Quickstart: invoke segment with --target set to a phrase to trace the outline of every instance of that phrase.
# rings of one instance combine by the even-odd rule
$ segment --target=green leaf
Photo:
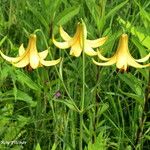
[[[51,150],[56,150],[58,143],[54,143]]]
[[[149,79],[149,69],[139,69],[138,71],[140,72],[147,82]]]
[[[127,0],[123,2],[118,5],[110,10],[108,14],[106,15],[106,19],[107,19],[113,15],[120,9],[129,1]]]
[[[125,95],[132,98],[133,99],[135,99],[138,103],[143,104],[144,104],[144,97],[141,96],[133,93],[123,92],[120,88],[119,90],[120,92]]]
[[[0,120],[0,137],[1,137],[5,130],[5,128],[9,122],[9,118],[2,115],[0,117],[1,122]]]
[[[32,98],[33,97],[31,97],[26,93],[22,91],[18,90],[17,91],[17,98],[16,96],[17,99],[25,102],[29,104],[30,104],[31,107],[35,107],[37,103],[38,102],[33,101]]]
[[[98,115],[100,115],[104,113],[109,107],[109,104],[107,103],[106,103],[102,104],[103,105],[99,108],[98,112]]]
[[[30,88],[34,90],[40,90],[39,84],[38,86],[34,81],[33,81],[25,74],[19,70],[16,70],[16,74],[17,80],[21,83],[25,84]]]
[[[0,43],[0,47],[2,45],[7,38],[7,36],[5,36],[1,39]]]
[[[107,138],[104,134],[105,130],[103,128],[96,139],[95,143],[93,143],[89,142],[88,145],[88,150],[106,150],[107,148]]]
[[[140,56],[143,57],[147,55],[147,52],[143,45],[142,45],[136,37],[134,37],[133,36],[132,41],[136,46],[138,49],[140,53]]]
[[[150,25],[150,13],[146,11],[146,6],[144,6],[144,7],[140,5],[141,4],[137,2],[139,1],[135,0],[135,2],[138,6],[140,11],[141,20],[142,18],[141,22],[143,22],[143,23],[148,30],[150,31],[149,29]],[[147,7],[149,7],[150,3],[150,1],[146,3]]]
[[[15,96],[14,98],[14,91],[12,90],[6,91],[5,93],[1,93],[0,96],[2,97],[1,100],[1,101],[14,100],[18,100],[23,101],[27,103],[32,107],[35,107],[37,103],[31,99],[33,98],[31,97],[26,93],[17,89]]]
[[[132,34],[133,35],[137,36],[140,41],[145,47],[150,48],[150,41],[149,43],[150,39],[150,36],[145,33],[142,32],[142,28],[138,28],[138,29],[135,27],[128,21],[127,22],[121,18],[118,19],[118,20],[120,24],[122,24],[128,29],[129,29]]]
[[[148,135],[143,136],[148,140],[150,141],[150,136]]]
[[[41,148],[39,142],[36,146],[36,149],[34,150],[41,150]]]
[[[51,17],[53,17],[53,16],[58,9],[62,2],[62,0],[58,0],[52,1],[54,0],[48,0],[50,4],[48,5],[51,6],[51,10],[50,11],[52,12],[49,12]]]
[[[35,8],[33,10],[33,7],[27,2],[28,7],[29,9],[37,18],[45,28],[47,31],[48,33],[49,29],[49,26],[47,22],[47,21],[42,14],[38,12]]]
[[[129,73],[126,73],[122,74],[118,74],[119,78],[125,82],[136,94],[141,96],[143,93],[142,88],[143,90],[142,86],[142,82],[141,84],[142,81],[141,81],[131,74]]]
[[[71,18],[72,18],[79,13],[80,7],[79,6],[77,7],[76,6],[66,9],[57,16],[54,20],[54,24],[60,26],[58,25],[63,25],[67,23],[67,22],[71,20]]]
[[[130,145],[126,147],[125,150],[132,150],[132,147]]]
[[[6,79],[10,73],[11,71],[12,73],[12,67],[8,66],[10,65],[5,64],[5,66],[4,64],[2,68],[1,66],[0,73],[0,81],[3,82],[5,81],[3,80],[7,80]]]
[[[11,141],[18,137],[18,138],[22,136],[24,133],[25,132],[23,128],[24,128],[24,127],[28,122],[29,120],[30,119],[23,116],[19,115],[20,116],[14,116],[14,121],[12,121],[10,120],[8,125],[7,126],[7,132],[5,132],[4,136],[4,140],[7,141]]]
[[[69,100],[62,100],[58,99],[60,100],[54,100],[55,102],[59,102],[64,104],[72,110],[79,112],[77,111],[79,111],[77,107],[74,102],[73,102]]]

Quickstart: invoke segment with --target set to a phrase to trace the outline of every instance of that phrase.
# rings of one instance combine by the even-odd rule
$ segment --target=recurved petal
[[[53,40],[54,45],[58,47],[58,48],[65,49],[69,48],[70,46],[69,42],[57,42],[53,37],[52,41]]]
[[[61,58],[58,58],[60,59],[50,61],[46,61],[42,59],[40,61],[41,64],[45,66],[52,66],[58,64],[61,60]]]
[[[38,54],[40,58],[41,59],[45,59],[46,58],[48,54],[48,50],[44,50],[44,51],[38,53]]]
[[[60,27],[60,34],[62,38],[66,41],[72,40],[71,39],[71,37],[66,33],[62,27],[61,25]]]
[[[109,37],[102,37],[104,38],[100,38],[95,40],[87,40],[87,43],[93,48],[99,47],[99,46],[103,45],[108,38]]]
[[[85,47],[85,48],[84,52],[88,55],[90,56],[94,56],[97,55],[97,51],[96,53],[91,47]]]
[[[109,61],[102,63],[100,63],[96,61],[93,59],[92,60],[94,64],[101,66],[107,66],[112,65],[116,63],[116,57],[112,57]]]
[[[142,65],[138,63],[132,58],[128,58],[128,65],[133,66],[131,67],[139,68],[150,67],[150,63],[148,64]]]
[[[25,53],[25,49],[22,43],[21,46],[19,48],[19,56],[23,55]]]
[[[29,56],[27,54],[25,57],[18,62],[16,63],[12,63],[15,67],[22,68],[28,65],[29,63]]]
[[[0,51],[1,56],[6,60],[9,62],[13,63],[17,62],[22,59],[22,56],[16,57],[9,57],[5,55]]]
[[[79,43],[78,42],[72,46],[70,51],[70,55],[77,57],[79,57],[81,55],[82,49]]]
[[[139,62],[143,62],[147,61],[150,57],[150,53],[144,57],[140,59],[135,59],[135,61]]]
[[[109,58],[107,58],[103,56],[99,50],[98,49],[97,54],[100,60],[107,61],[111,59]]]

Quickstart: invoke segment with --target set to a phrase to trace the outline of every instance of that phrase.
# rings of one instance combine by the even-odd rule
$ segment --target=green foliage
[[[104,133],[105,134],[103,130],[101,130],[101,131],[96,139],[96,140],[93,144],[90,142],[89,141],[87,150],[106,150],[107,148],[107,139],[108,138],[104,137]]]
[[[0,56],[0,150],[19,150],[23,149],[28,150],[107,150],[135,150],[148,150],[150,141],[149,100],[150,95],[149,82],[150,75],[149,68],[137,69],[129,67],[127,72],[122,73],[116,71],[116,66],[102,67],[98,67],[93,64],[90,57],[86,55],[76,58],[69,55],[69,50],[61,50],[55,47],[51,40],[53,34],[59,37],[59,26],[62,25],[67,33],[72,36],[75,32],[77,22],[82,18],[86,25],[88,33],[88,39],[92,40],[106,35],[109,37],[106,43],[100,47],[104,55],[110,57],[114,54],[117,47],[119,36],[125,32],[129,35],[129,49],[133,58],[138,58],[143,57],[149,53],[150,43],[150,4],[149,0],[142,1],[138,0],[131,1],[127,0],[52,0],[0,0],[0,49],[4,54],[14,57],[18,52],[19,46],[23,43],[26,48],[29,34],[36,33],[37,37],[37,48],[40,50],[48,49],[49,53],[47,60],[63,57],[63,61],[58,65],[54,67],[42,67],[32,71],[28,66],[22,69],[16,68],[4,60]]]
[[[38,143],[35,150],[41,150],[40,145],[39,143]]]

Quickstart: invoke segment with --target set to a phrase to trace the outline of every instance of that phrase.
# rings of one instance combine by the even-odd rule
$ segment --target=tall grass
[[[75,31],[77,22],[82,18],[87,26],[89,40],[108,35],[109,39],[103,47],[105,56],[112,56],[117,46],[119,36],[125,31],[129,36],[129,48],[132,55],[136,58],[144,56],[149,52],[150,26],[150,4],[149,0],[142,1],[138,0],[131,1],[129,0],[70,0],[37,0],[33,1],[29,0],[0,0],[0,49],[6,54],[10,56],[16,56],[19,47],[23,42],[26,48],[29,34],[35,32],[38,38],[37,46],[39,50],[49,49],[49,58],[57,59],[61,56],[63,60],[60,64],[55,67],[44,67],[33,70],[26,68],[21,69],[15,68],[0,57],[0,149],[13,150],[19,150],[23,149],[28,150],[103,150],[129,150],[133,149],[138,150],[150,150],[150,109],[149,105],[150,83],[150,75],[149,68],[141,69],[129,68],[128,72],[122,73],[117,71],[115,66],[105,67],[98,67],[93,64],[90,57],[86,55],[78,58],[69,55],[69,51],[56,48],[53,44],[51,39],[53,33],[60,41],[58,29],[61,24],[69,34],[73,35]]]

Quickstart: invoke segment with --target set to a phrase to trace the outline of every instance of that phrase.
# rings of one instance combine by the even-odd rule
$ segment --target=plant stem
[[[96,114],[97,114],[100,101],[100,99],[98,93],[98,87],[96,87],[95,92],[95,102],[94,100],[95,107],[95,111],[93,117],[94,117],[93,124],[93,129],[94,133],[96,133],[96,126],[98,119],[96,118]],[[99,66],[96,66],[96,77],[94,78],[96,78],[95,82],[98,83],[99,80],[100,68]],[[94,143],[96,139],[96,135],[97,134],[93,134],[92,139],[92,143]]]
[[[79,150],[82,150],[83,142],[83,113],[84,109],[85,97],[85,60],[84,45],[84,37],[85,39],[84,34],[82,38],[83,42],[83,46],[82,61],[82,94],[81,101],[81,105],[80,112],[81,110],[80,117],[80,131],[79,146]],[[84,31],[84,26],[83,29]]]
[[[81,108],[81,112],[83,112],[84,108],[85,92],[85,55],[83,51],[83,62],[82,75],[83,82],[82,85],[82,95]]]
[[[150,78],[149,78],[148,85],[145,91],[145,97],[143,109],[142,115],[140,119],[139,120],[139,128],[137,130],[135,142],[135,147],[132,149],[136,149],[134,150],[138,149],[139,145],[141,142],[143,133],[144,125],[146,121],[147,117],[147,114],[149,110],[149,100],[150,86]],[[150,71],[149,73],[149,77],[150,77]]]
[[[83,79],[82,84],[82,91],[81,106],[80,121],[80,131],[79,146],[79,150],[82,150],[82,146],[83,142],[82,144],[83,136],[83,114],[84,108],[85,94],[85,56],[84,51],[82,56],[84,57],[82,57],[83,61],[81,62],[83,62],[82,66],[83,64],[82,69],[82,81]]]

